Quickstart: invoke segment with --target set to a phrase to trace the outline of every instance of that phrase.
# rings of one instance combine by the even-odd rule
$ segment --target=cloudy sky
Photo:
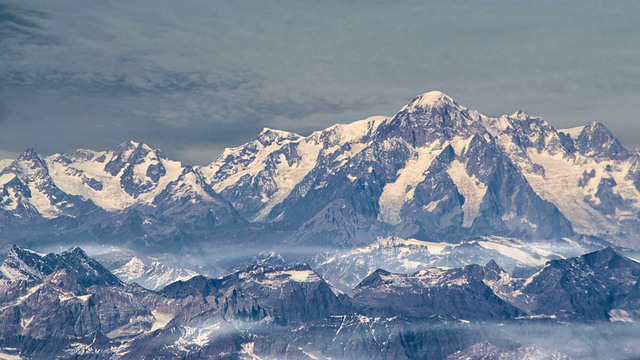
[[[11,158],[30,146],[45,155],[82,148],[106,150],[132,138],[163,150],[167,156],[192,164],[209,164],[224,147],[235,146],[254,138],[264,126],[306,134],[338,122],[346,123],[373,115],[391,115],[419,93],[438,89],[452,96],[457,102],[488,115],[499,115],[521,109],[530,114],[542,116],[557,128],[576,126],[595,120],[607,124],[628,148],[640,147],[640,1],[600,1],[389,1],[363,0],[335,1],[208,1],[119,0],[91,2],[77,0],[55,1],[46,0],[0,1],[0,158]]]

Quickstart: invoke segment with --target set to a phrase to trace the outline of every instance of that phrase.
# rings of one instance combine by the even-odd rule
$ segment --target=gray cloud
[[[162,148],[167,155],[191,163],[210,163],[221,149],[253,139],[264,126],[305,133],[339,122],[349,122],[376,114],[391,114],[419,93],[435,89],[446,92],[462,104],[493,116],[521,109],[533,115],[541,115],[559,129],[597,120],[608,124],[627,146],[639,146],[640,130],[636,109],[640,91],[640,71],[636,65],[640,54],[640,25],[636,18],[640,10],[638,2],[620,1],[614,5],[588,1],[551,2],[463,1],[452,3],[405,1],[299,2],[226,2],[114,1],[92,4],[76,1],[54,2],[35,0],[28,2],[0,1],[0,151],[15,153],[31,146],[44,153],[65,152],[82,146],[105,150],[131,138]]]

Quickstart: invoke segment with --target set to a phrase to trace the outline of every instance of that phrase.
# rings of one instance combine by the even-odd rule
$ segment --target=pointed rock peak
[[[531,117],[530,116],[522,111],[523,110],[517,110],[517,111],[510,115],[509,114],[509,118],[513,119],[522,120],[526,120]]]
[[[504,270],[497,264],[497,262],[493,259],[491,259],[485,266],[485,268],[496,271],[501,272]]]
[[[144,150],[149,151],[153,151],[153,149],[145,143],[133,141],[134,140],[130,140],[123,143],[122,143],[115,148],[114,153],[121,153],[129,151]]]
[[[29,157],[38,156],[34,148],[28,148],[19,156],[22,157]]]
[[[585,128],[606,128],[606,126],[604,124],[594,121],[591,122],[585,125]]]
[[[488,280],[499,280],[505,272],[497,263],[493,258],[492,260],[487,263],[484,268],[484,278]]]
[[[191,165],[186,165],[182,171],[181,176],[184,176],[190,173],[200,173],[199,169],[198,168]]]
[[[18,252],[18,253],[22,251],[23,249],[19,246],[17,244],[13,244],[11,247],[11,252]]]
[[[14,162],[14,164],[17,162],[33,162],[40,163],[44,165],[44,161],[36,152],[33,148],[29,148],[23,152]]]
[[[262,252],[257,254],[252,261],[254,263],[261,266],[284,266],[286,263],[280,254],[273,252]]]
[[[370,287],[374,287],[379,285],[384,282],[384,278],[386,278],[392,275],[392,273],[388,271],[381,268],[379,268],[364,278],[356,287],[356,288]]]
[[[599,250],[583,255],[583,257],[598,256],[596,257],[605,258],[610,258],[616,255],[620,255],[610,246],[606,247],[606,248]]]
[[[68,250],[64,252],[66,253],[73,254],[84,257],[88,257],[88,256],[85,251],[78,246],[79,245],[75,245]]]
[[[128,163],[139,163],[144,161],[145,157],[150,157],[154,160],[158,160],[164,156],[160,153],[155,151],[146,144],[132,141],[128,141],[119,145],[115,148],[109,161],[105,165],[104,170],[114,176],[116,176]]]
[[[182,171],[180,175],[172,184],[180,184],[186,182],[198,184],[205,184],[207,183],[205,178],[199,167],[187,165]]]
[[[273,143],[279,143],[285,140],[296,140],[302,137],[302,136],[294,133],[285,131],[272,129],[265,127],[258,136],[257,140],[265,146],[267,146]]]
[[[122,143],[117,146],[114,150],[114,152],[119,153],[132,150],[138,147],[140,143],[136,142],[132,140],[130,140]]]

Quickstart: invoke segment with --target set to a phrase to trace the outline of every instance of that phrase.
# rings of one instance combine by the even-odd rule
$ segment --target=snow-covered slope
[[[5,167],[0,173],[0,210],[19,218],[31,218],[40,216],[46,218],[54,218],[60,216],[69,216],[74,217],[90,211],[95,208],[91,202],[84,201],[81,197],[67,193],[57,186],[45,161],[32,149],[28,149],[15,160]]]
[[[296,134],[264,128],[256,140],[239,147],[225,150],[215,162],[202,170],[212,183],[214,189],[228,199],[245,218],[256,221],[268,220],[271,210],[289,196],[291,192],[313,169],[318,167],[319,160],[337,152],[341,153],[341,159],[346,161],[362,149],[361,140],[371,134],[381,122],[385,121],[386,117],[374,117],[344,125],[335,125],[322,131],[315,132],[306,138]],[[350,148],[344,151],[344,147]]]
[[[159,150],[153,150],[146,144],[129,141],[118,146],[114,151],[104,152],[98,152],[90,150],[80,150],[68,155],[55,154],[46,158],[52,178],[64,192],[92,200],[97,205],[107,210],[120,210],[137,203],[149,204],[171,181],[175,181],[182,172],[182,167],[180,162],[168,160]]]
[[[179,268],[171,268],[156,260],[153,260],[145,262],[141,259],[137,257],[133,257],[130,261],[118,268],[113,270],[113,274],[126,283],[136,283],[146,288],[153,290],[158,290],[176,281],[185,281],[199,274],[195,271]]]

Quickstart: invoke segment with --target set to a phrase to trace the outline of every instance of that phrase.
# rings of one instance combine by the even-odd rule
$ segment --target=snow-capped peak
[[[410,106],[417,107],[434,107],[442,105],[452,105],[456,104],[454,100],[449,96],[439,91],[431,91],[422,94],[415,98],[410,104]]]
[[[43,159],[37,154],[33,148],[29,148],[22,153],[8,168],[13,168],[14,170],[21,169],[24,171],[27,169],[37,170],[35,169],[45,169],[46,172],[46,166]]]

